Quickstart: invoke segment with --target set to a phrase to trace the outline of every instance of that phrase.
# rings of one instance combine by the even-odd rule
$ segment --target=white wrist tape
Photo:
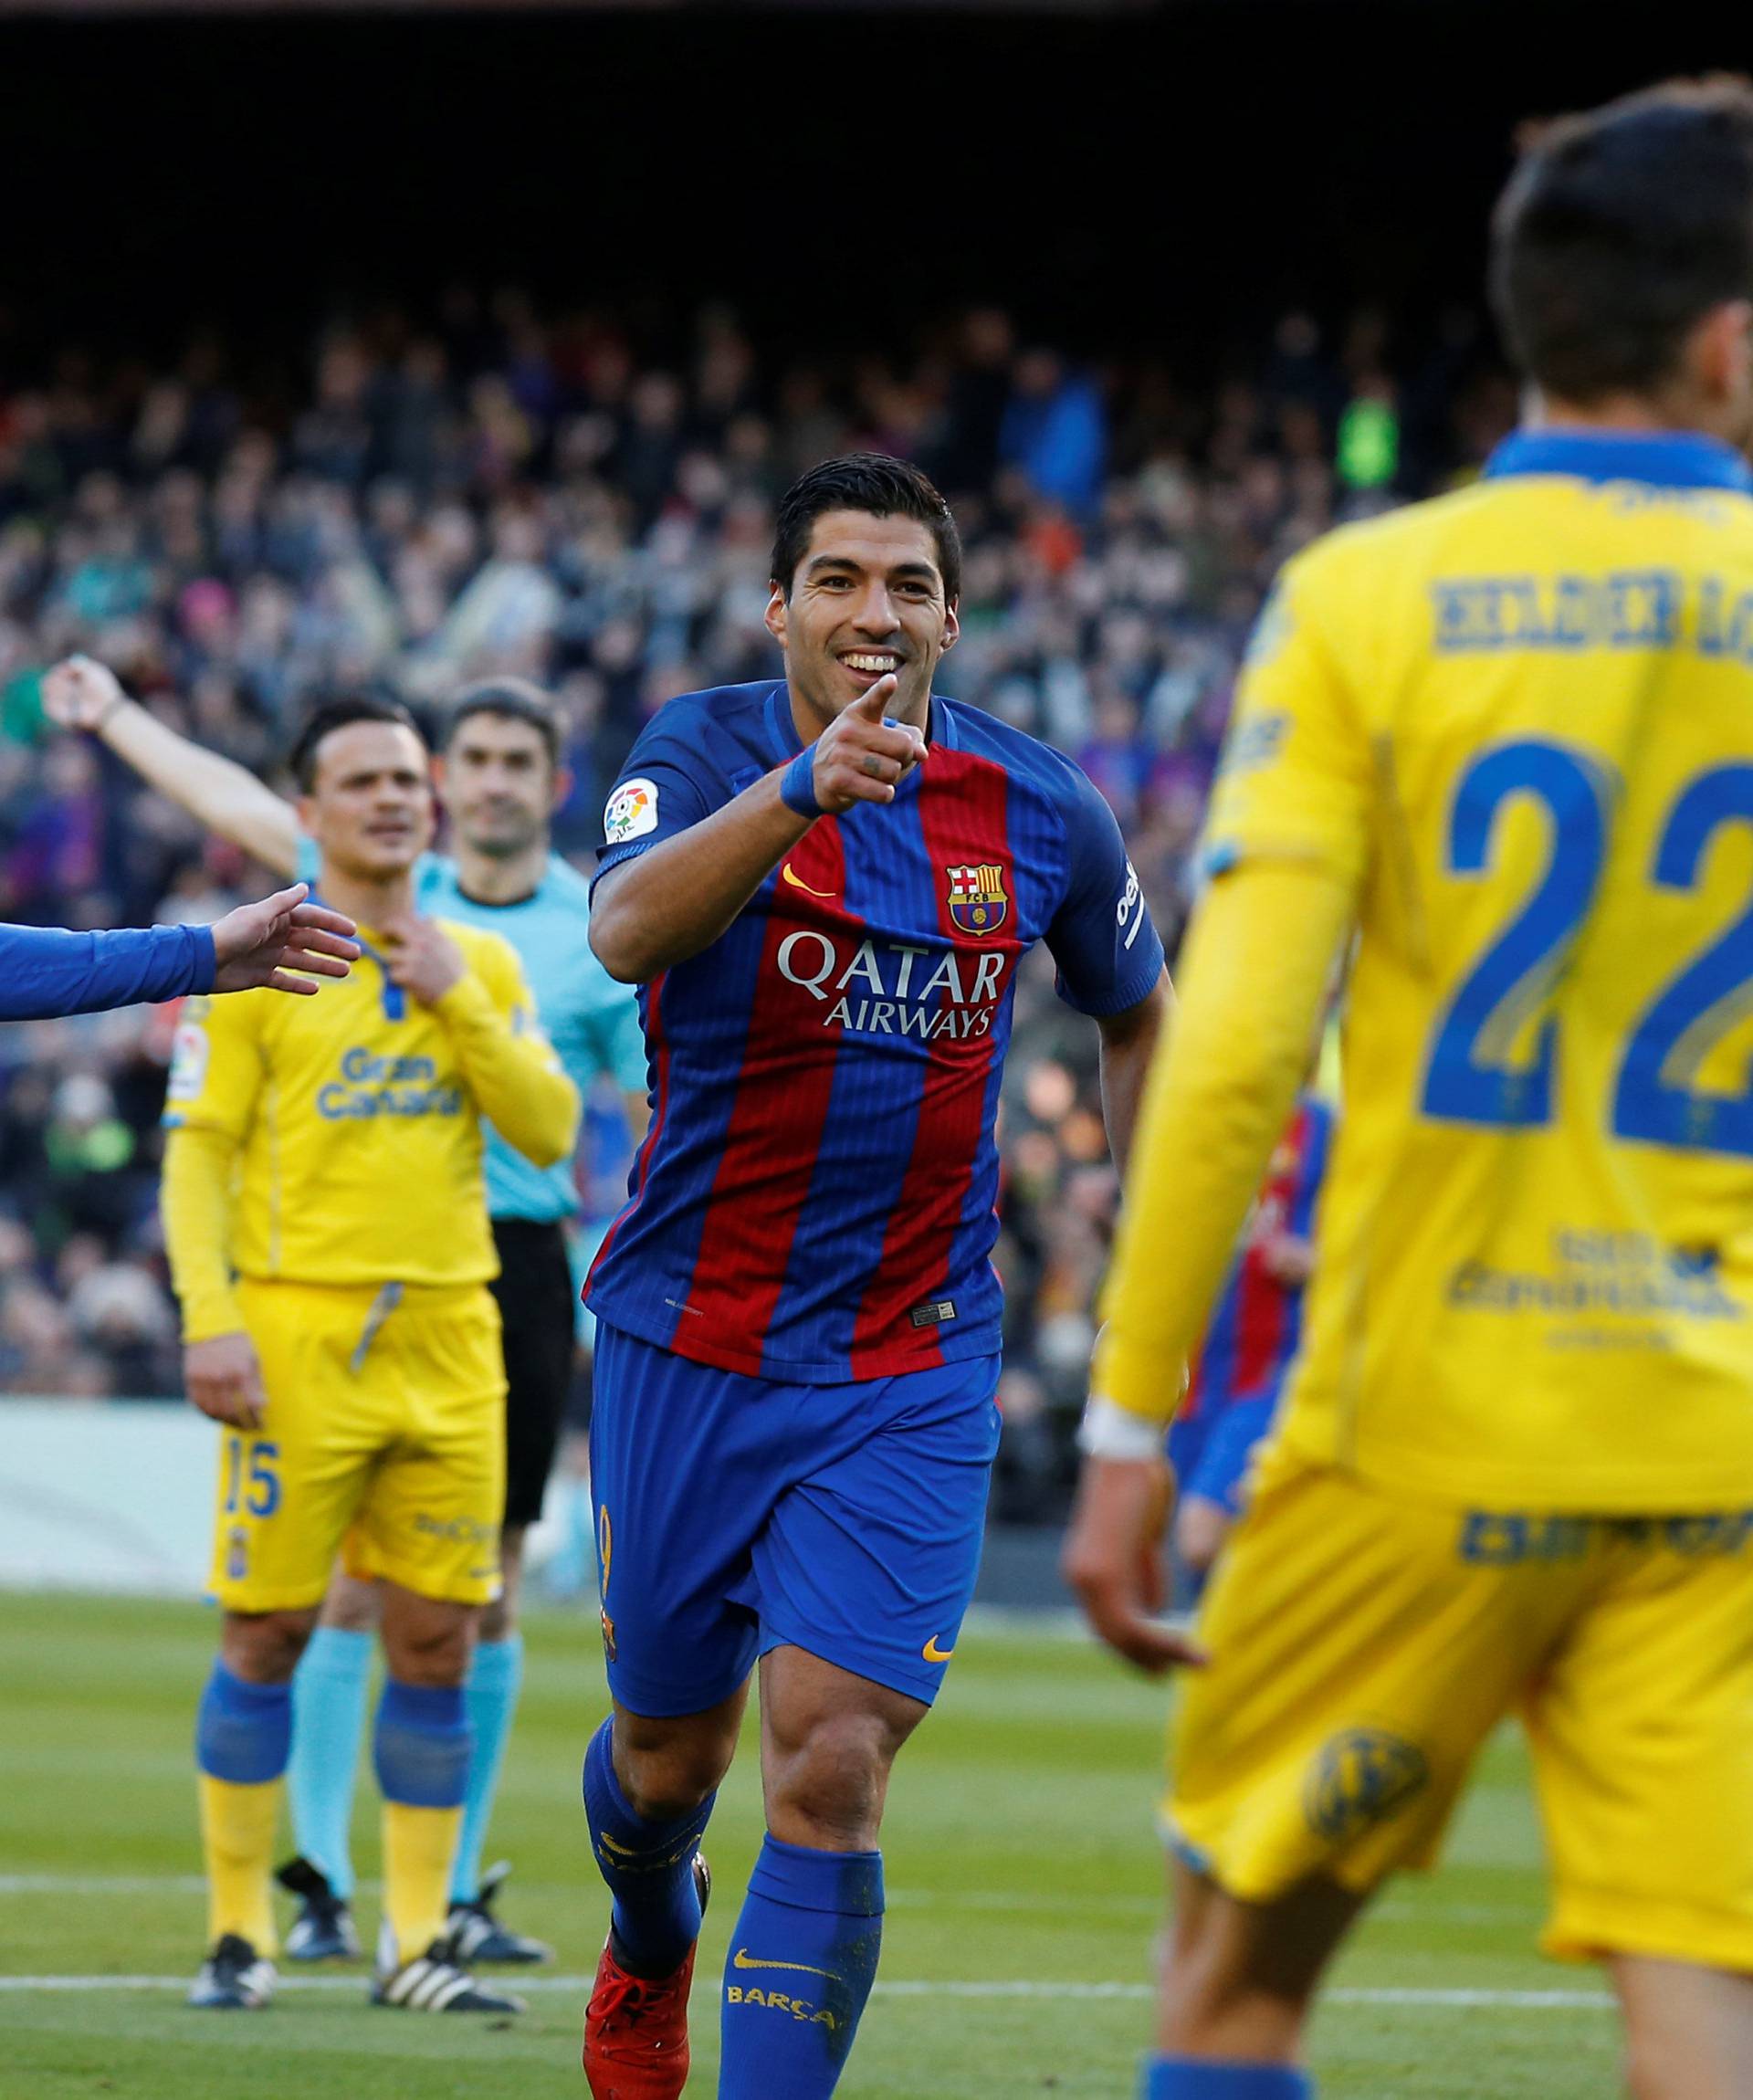
[[[1086,1456],[1134,1461],[1162,1457],[1166,1427],[1127,1411],[1112,1401],[1093,1394],[1087,1402],[1077,1434],[1077,1447]]]

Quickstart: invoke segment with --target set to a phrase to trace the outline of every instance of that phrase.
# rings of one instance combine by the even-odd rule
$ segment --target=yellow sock
[[[446,1931],[450,1876],[463,1815],[463,1808],[428,1808],[385,1801],[383,1809],[383,1905],[396,1944],[398,1963],[424,1954],[432,1941]]]
[[[270,1898],[270,1873],[281,1786],[278,1779],[259,1784],[236,1784],[201,1772],[198,1776],[203,1844],[209,1895],[209,1948],[226,1934],[236,1934],[251,1943],[259,1955],[271,1956],[278,1950]]]

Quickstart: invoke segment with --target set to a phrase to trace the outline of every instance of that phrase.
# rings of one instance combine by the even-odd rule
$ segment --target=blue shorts
[[[1001,1362],[995,1354],[907,1374],[837,1384],[787,1384],[699,1365],[601,1322],[596,1347],[591,1458],[608,1679],[614,1699],[634,1713],[662,1717],[707,1710],[737,1691],[761,1654],[789,1644],[927,1704],[935,1697],[975,1583],[1000,1420],[994,1399]]]
[[[1254,1447],[1270,1430],[1276,1406],[1277,1394],[1268,1392],[1223,1403],[1209,1414],[1173,1423],[1169,1433],[1169,1455],[1181,1499],[1198,1498],[1217,1504],[1233,1517],[1239,1515],[1247,1467]]]

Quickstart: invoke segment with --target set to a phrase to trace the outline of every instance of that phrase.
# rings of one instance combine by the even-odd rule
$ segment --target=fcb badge
[[[995,863],[947,867],[949,910],[953,924],[961,931],[974,935],[992,934],[1006,922],[1009,907],[1002,868]]]

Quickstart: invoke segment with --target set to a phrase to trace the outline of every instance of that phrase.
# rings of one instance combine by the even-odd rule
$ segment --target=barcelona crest
[[[1004,886],[1003,869],[996,863],[947,867],[949,909],[952,923],[961,931],[975,935],[992,934],[1003,925],[1008,916],[1009,899]]]

